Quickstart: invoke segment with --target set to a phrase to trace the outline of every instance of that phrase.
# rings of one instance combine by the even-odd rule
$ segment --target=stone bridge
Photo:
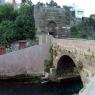
[[[45,37],[43,38],[47,40],[40,40],[40,44],[35,46],[17,51],[12,52],[4,55],[0,55],[0,75],[15,76],[13,75],[24,74],[38,74],[39,76],[39,73],[42,74],[44,70],[44,62],[45,60],[50,58],[49,55],[50,55],[49,50],[50,47],[52,47],[53,53],[52,52],[53,62],[53,67],[50,68],[50,70],[53,77],[53,70],[54,70],[56,77],[60,78],[64,77],[80,75],[81,78],[84,84],[85,85],[89,83],[92,78],[95,74],[95,41],[93,40],[74,39],[59,39],[51,37],[46,35],[47,36],[43,36]]]
[[[95,74],[95,41],[91,40],[75,39],[54,39],[53,37],[52,41],[53,47],[53,65],[55,69],[56,67],[56,73],[58,73],[61,77],[60,72],[61,74],[64,73],[65,71],[65,75],[69,73],[72,73],[74,76],[74,74],[78,74],[79,73],[83,82],[85,85],[88,84],[88,83]],[[63,72],[62,71],[63,69]]]

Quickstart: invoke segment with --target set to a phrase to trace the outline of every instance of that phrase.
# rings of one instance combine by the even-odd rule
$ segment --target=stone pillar
[[[0,47],[0,55],[7,53],[6,52],[6,48],[2,47]]]
[[[51,39],[52,39],[51,35],[45,34],[41,34],[36,36],[39,38],[39,45],[42,44],[50,44],[51,43]]]
[[[19,40],[19,49],[22,49],[26,47],[26,41],[25,40],[21,40],[20,42]]]

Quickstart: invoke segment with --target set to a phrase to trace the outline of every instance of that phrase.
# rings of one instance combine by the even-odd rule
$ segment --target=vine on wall
[[[50,72],[50,68],[54,67],[53,66],[53,46],[51,46],[49,50],[49,54],[50,58],[45,60],[44,63],[44,71],[49,73]]]

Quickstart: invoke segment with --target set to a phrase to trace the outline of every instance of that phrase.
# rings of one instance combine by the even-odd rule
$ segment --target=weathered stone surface
[[[56,68],[59,60],[63,55],[67,55],[68,56],[73,60],[75,64],[78,69],[79,73],[84,84],[87,85],[91,80],[94,75],[95,77],[95,45],[95,41],[91,40],[75,39],[56,39],[51,37],[49,42],[47,41],[44,42],[49,44],[42,44],[38,45],[28,48],[13,52],[9,53],[10,54],[1,55],[0,58],[0,75],[5,75],[12,76],[22,74],[35,74],[40,75],[44,70],[44,62],[47,58],[48,60],[49,52],[50,45],[53,45],[53,49],[57,50],[56,51],[53,57],[54,61],[53,59],[54,66],[52,67]]]
[[[95,63],[94,65],[95,61],[95,42],[93,40],[89,40],[75,39],[53,39],[52,41],[52,45],[53,44],[55,49],[57,50],[57,54],[54,58],[54,65],[57,69],[57,64],[60,58],[64,55],[66,55],[70,57],[74,62],[79,71],[80,74],[83,82],[85,85],[89,83],[91,79],[95,74]],[[82,65],[82,69],[81,67]]]
[[[34,11],[35,25],[37,29],[37,33],[39,34],[40,33],[44,33],[48,34],[50,32],[54,32],[50,34],[54,34],[55,36],[55,33],[58,37],[62,37],[70,35],[69,34],[70,27],[74,25],[75,23],[75,16],[71,14],[73,14],[72,11],[67,12],[64,8],[52,7],[44,5],[41,5],[37,4],[36,6],[35,4]]]
[[[39,45],[33,46],[29,48],[24,49],[17,51],[13,52],[3,55],[0,56],[0,75],[4,75],[11,76],[22,74],[31,74],[35,75],[35,74],[39,75],[43,73],[44,69],[44,59],[45,61],[48,57],[49,49],[49,45],[47,44],[41,44],[43,45]]]

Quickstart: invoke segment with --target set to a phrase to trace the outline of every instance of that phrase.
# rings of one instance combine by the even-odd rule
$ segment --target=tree
[[[45,4],[41,2],[38,2],[37,5],[39,6],[43,6]]]
[[[82,31],[82,27],[80,26],[75,26],[71,27],[70,31],[71,29],[71,33],[70,37],[73,38],[87,38],[87,36],[86,32]]]
[[[2,23],[0,23],[0,45],[7,47],[14,41],[16,40],[16,33],[15,29],[16,29],[15,25],[13,21],[2,21]]]
[[[71,27],[71,35],[76,35],[78,31],[76,27]]]
[[[15,22],[16,24],[17,30],[20,35],[19,38],[19,40],[24,39],[31,38],[32,40],[35,36],[35,25],[33,20],[31,16],[21,15],[22,16],[18,16]]]
[[[33,7],[32,3],[28,0],[27,1],[29,2],[25,4],[22,4],[20,8],[17,10],[14,9],[12,5],[8,4],[2,5],[0,5],[0,43],[1,47],[2,45],[6,47],[7,47],[12,43],[15,41],[28,39],[28,38],[33,39],[35,38],[35,23],[33,15]]]
[[[14,21],[18,15],[18,14],[17,10],[14,10],[14,7],[10,4],[3,4],[5,5],[0,5],[0,22],[2,22],[4,20],[9,20]]]
[[[63,5],[63,7],[66,11],[70,11],[72,8],[73,7],[69,6]]]
[[[22,4],[18,12],[19,12],[19,15],[27,15],[31,16],[32,15],[32,11],[30,6],[25,4]]]
[[[95,14],[91,14],[89,18],[90,18],[95,20]]]
[[[19,40],[20,39],[24,39],[31,38],[31,39],[35,38],[35,23],[33,13],[33,7],[32,2],[31,2],[28,0],[28,3],[26,4],[22,4],[19,10],[19,15],[16,19],[15,23],[16,23],[17,30],[20,34]]]
[[[49,2],[51,3],[46,3],[47,6],[56,7],[61,7],[59,6],[58,5],[58,4],[52,0]]]

